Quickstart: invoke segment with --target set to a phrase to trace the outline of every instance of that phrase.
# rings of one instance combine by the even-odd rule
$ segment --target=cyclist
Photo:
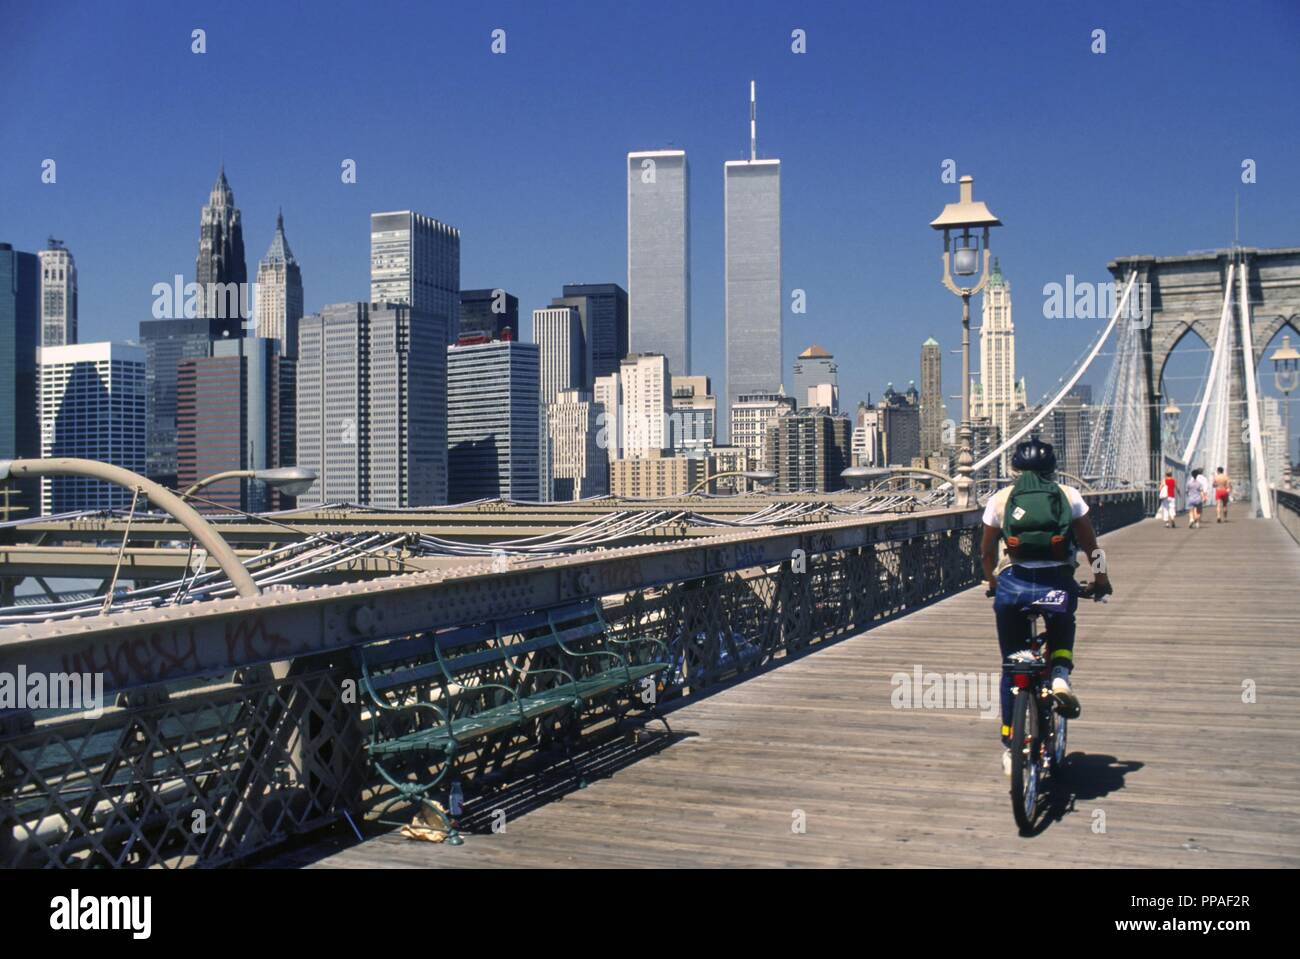
[[[1078,716],[1079,702],[1070,685],[1079,587],[1073,578],[1080,547],[1094,563],[1094,584],[1089,594],[1097,601],[1112,591],[1085,500],[1077,489],[1052,481],[1057,462],[1052,445],[1034,438],[1017,445],[1011,467],[1020,474],[1015,483],[998,491],[988,501],[983,516],[982,560],[985,578],[995,596],[994,607],[1002,660],[1029,646],[1029,622],[1023,610],[1034,603],[1043,611],[1047,647],[1050,652],[1052,693],[1066,717]],[[1003,769],[1009,776],[1011,769],[1010,743],[1012,715],[1011,677],[1004,666],[1001,685]],[[1006,544],[1005,556],[1000,558],[999,542]]]

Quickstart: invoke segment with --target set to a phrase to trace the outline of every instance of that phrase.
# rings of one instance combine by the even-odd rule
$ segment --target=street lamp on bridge
[[[177,494],[158,484],[122,467],[96,461],[76,458],[0,459],[0,482],[12,477],[73,476],[101,480],[140,494],[173,517],[217,562],[240,596],[254,596],[260,593],[258,586],[221,534]]]
[[[316,471],[299,466],[255,470],[232,470],[220,472],[199,480],[184,491],[180,497],[184,500],[189,500],[201,489],[219,481],[238,478],[250,478],[260,481],[288,496],[295,497],[305,494],[317,479]]]
[[[970,175],[959,178],[959,202],[947,204],[939,216],[930,222],[932,228],[943,231],[943,284],[949,291],[962,298],[962,422],[959,434],[960,447],[954,484],[956,505],[962,509],[971,505],[973,485],[973,459],[970,396],[970,297],[984,289],[988,282],[990,257],[989,232],[991,227],[1002,226],[1001,221],[982,203],[973,200],[973,179]],[[972,285],[962,286],[962,278],[974,277],[978,270],[979,276]]]
[[[1284,423],[1285,474],[1284,484],[1290,487],[1292,474],[1291,439],[1289,396],[1300,384],[1300,352],[1290,345],[1289,335],[1284,335],[1282,344],[1274,352],[1270,358],[1274,366],[1275,386],[1283,395]]]
[[[1171,398],[1162,412],[1163,418],[1164,433],[1162,439],[1162,445],[1171,450],[1179,448],[1177,441],[1181,411]]]
[[[694,485],[688,492],[688,496],[693,495],[717,479],[736,476],[745,478],[757,484],[769,484],[775,482],[778,473],[768,470],[730,470],[707,476]]]

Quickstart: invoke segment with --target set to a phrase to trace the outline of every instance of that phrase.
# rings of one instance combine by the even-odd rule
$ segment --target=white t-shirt
[[[1013,487],[1007,486],[995,493],[987,502],[983,516],[983,524],[997,529],[1002,529],[1007,503]],[[1089,507],[1078,490],[1064,484],[1057,484],[1065,494],[1070,506],[1072,520],[1080,518],[1088,513]],[[1028,568],[1042,568],[1058,566],[1075,566],[1077,561],[1073,557],[1068,560],[1024,560],[1014,564]],[[997,567],[999,571],[1011,564],[1005,552],[1005,544],[1000,544],[1000,559]]]

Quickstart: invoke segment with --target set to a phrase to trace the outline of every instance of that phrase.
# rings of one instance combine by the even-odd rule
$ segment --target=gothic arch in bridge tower
[[[1164,399],[1159,384],[1168,358],[1181,339],[1191,330],[1210,345],[1217,339],[1229,265],[1235,261],[1243,265],[1246,272],[1254,366],[1257,371],[1270,341],[1282,326],[1300,324],[1300,248],[1261,249],[1239,248],[1168,257],[1134,256],[1119,258],[1108,265],[1118,285],[1126,282],[1131,272],[1137,271],[1137,282],[1149,295],[1143,297],[1150,323],[1141,333],[1145,355],[1145,398],[1152,454],[1149,478],[1153,481],[1160,477],[1160,413]],[[1231,410],[1245,410],[1247,392],[1235,301],[1238,290],[1234,289],[1233,331],[1228,400]],[[1251,471],[1249,446],[1240,429],[1229,430],[1228,471],[1240,479],[1242,489]]]

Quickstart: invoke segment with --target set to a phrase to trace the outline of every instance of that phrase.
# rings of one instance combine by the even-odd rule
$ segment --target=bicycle
[[[1046,637],[1038,632],[1038,622],[1047,610],[1034,608],[1037,602],[1022,610],[1029,620],[1029,646],[1007,657],[1005,667],[1011,677],[1013,694],[1011,743],[1012,757],[1010,794],[1015,821],[1022,835],[1030,835],[1055,782],[1064,774],[1069,720],[1079,715],[1067,716],[1051,692],[1050,663],[1044,655],[1043,645]],[[1095,596],[1092,584],[1080,584],[1079,596],[1105,602],[1105,595]],[[986,590],[986,596],[994,596],[994,590]]]

